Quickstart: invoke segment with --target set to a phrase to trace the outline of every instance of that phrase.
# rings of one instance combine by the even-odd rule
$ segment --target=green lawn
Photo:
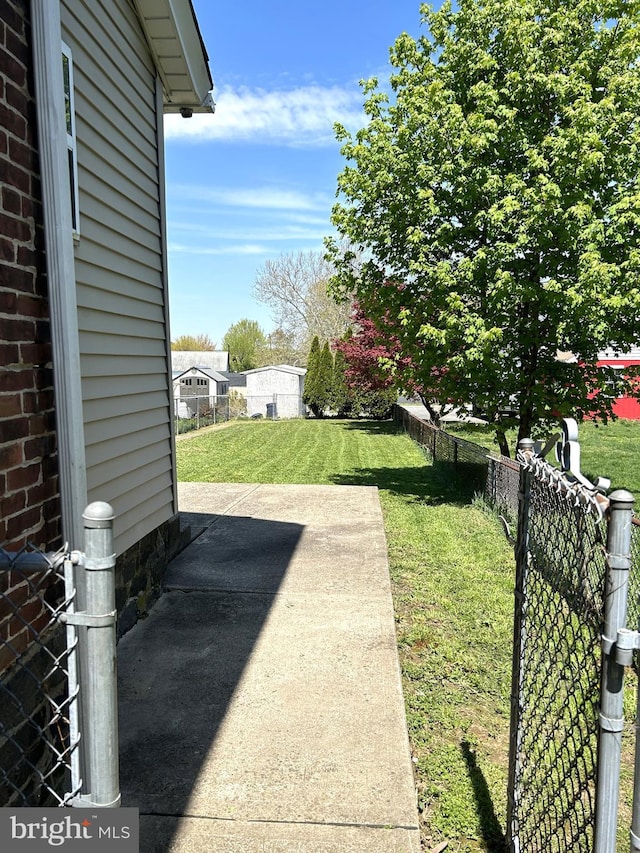
[[[592,479],[600,476],[610,478],[613,488],[626,488],[637,496],[638,507],[640,511],[640,421],[617,420],[605,426],[586,421],[578,426],[581,449],[582,468]],[[447,425],[447,430],[453,434],[479,444],[497,452],[497,446],[493,440],[493,430],[488,427],[472,425]],[[510,447],[514,447],[516,434],[512,433],[508,436]],[[548,459],[554,460],[553,450]]]
[[[244,422],[178,442],[178,479],[217,482],[262,482],[378,485],[389,548],[398,640],[410,737],[415,764],[423,837],[426,850],[447,839],[450,849],[460,853],[503,852],[506,800],[513,593],[513,554],[495,518],[473,502],[473,489],[464,479],[456,480],[449,469],[432,465],[415,444],[389,422],[327,421]]]

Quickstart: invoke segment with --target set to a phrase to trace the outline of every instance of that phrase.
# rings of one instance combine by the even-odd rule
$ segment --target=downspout
[[[82,514],[87,502],[87,488],[75,274],[71,205],[69,182],[62,68],[60,7],[58,0],[31,0],[31,12],[36,108],[44,221],[45,249],[48,284],[57,429],[57,443],[63,538],[74,548],[81,548],[84,537]]]
[[[175,435],[175,403],[172,376],[169,287],[168,276],[168,260],[166,214],[166,184],[164,138],[163,88],[160,76],[157,73],[155,88],[156,121],[158,162],[159,215],[161,239],[163,300],[165,324],[166,355],[168,386],[167,390],[169,403],[169,422],[171,453],[171,469],[173,499],[172,510],[174,514],[178,514],[177,469]]]

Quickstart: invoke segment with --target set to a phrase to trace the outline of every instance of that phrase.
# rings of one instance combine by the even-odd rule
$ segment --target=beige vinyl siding
[[[62,0],[62,39],[71,47],[74,65],[81,236],[75,250],[87,473],[89,500],[107,500],[115,508],[116,551],[121,553],[172,516],[175,506],[167,348],[168,328],[162,248],[161,197],[156,109],[156,72],[136,16],[128,0]]]

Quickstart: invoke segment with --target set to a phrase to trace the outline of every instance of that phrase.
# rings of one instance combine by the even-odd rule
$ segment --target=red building
[[[611,350],[600,353],[599,366],[611,366],[617,369],[624,370],[630,366],[635,366],[640,365],[640,346],[622,354],[618,354]],[[620,418],[636,420],[640,420],[640,400],[632,397],[621,397],[613,403],[613,412]]]

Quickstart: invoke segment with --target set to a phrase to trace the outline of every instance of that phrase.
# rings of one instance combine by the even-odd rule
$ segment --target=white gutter
[[[35,93],[38,133],[51,330],[57,429],[58,460],[63,536],[72,549],[82,549],[84,532],[82,515],[87,502],[87,489],[74,255],[62,68],[60,10],[58,0],[31,0]]]

